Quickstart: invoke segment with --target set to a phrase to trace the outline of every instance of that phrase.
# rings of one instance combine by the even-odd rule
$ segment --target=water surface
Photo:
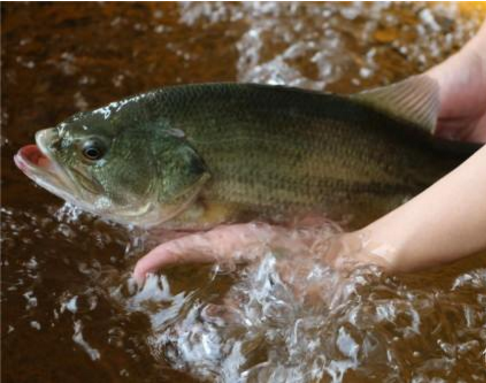
[[[107,223],[72,208],[30,182],[13,164],[12,157],[21,146],[31,142],[36,130],[54,125],[77,111],[91,109],[128,95],[171,84],[216,81],[260,82],[347,93],[391,82],[422,71],[457,51],[476,31],[485,12],[485,6],[444,4],[359,4],[235,3],[39,4],[2,4],[2,292],[2,382],[192,382],[206,379],[223,381],[356,382],[486,382],[486,254],[475,256],[452,265],[413,275],[390,277],[375,269],[359,270],[345,278],[311,257],[285,260],[270,251],[258,263],[244,268],[188,267],[169,270],[150,280],[142,291],[136,291],[128,278],[135,262],[153,244],[145,234]],[[310,300],[296,293],[295,286],[313,285],[317,294]],[[333,234],[323,230],[323,237]]]

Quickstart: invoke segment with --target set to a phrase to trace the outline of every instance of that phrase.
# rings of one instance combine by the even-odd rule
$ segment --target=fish
[[[439,108],[439,88],[437,82],[424,75],[417,75],[397,83],[350,95],[341,95],[281,86],[229,83],[193,84],[167,87],[130,97],[91,111],[78,113],[54,127],[38,131],[35,136],[36,144],[23,146],[14,157],[15,165],[36,183],[62,199],[104,219],[145,228],[159,227],[174,230],[206,230],[220,224],[264,220],[276,223],[284,223],[309,214],[321,214],[350,228],[358,228],[395,208],[422,191],[467,159],[480,145],[445,141],[434,136]]]

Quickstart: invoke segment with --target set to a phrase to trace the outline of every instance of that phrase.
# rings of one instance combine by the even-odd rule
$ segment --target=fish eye
[[[104,155],[106,150],[103,144],[97,140],[90,139],[83,144],[82,151],[83,156],[87,159],[91,161],[95,161],[101,159]]]

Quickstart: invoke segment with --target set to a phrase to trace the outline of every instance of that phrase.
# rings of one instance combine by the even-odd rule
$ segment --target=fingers
[[[192,261],[202,263],[209,262],[212,260],[213,254],[193,250],[197,248],[196,243],[201,241],[194,235],[191,236],[170,241],[155,248],[136,263],[133,275],[138,284],[142,284],[147,273],[153,272],[163,267],[170,265],[182,264],[190,253]]]
[[[224,261],[230,259],[236,261],[244,261],[256,254],[254,250],[268,242],[273,231],[269,225],[257,224],[252,223],[219,227],[208,232],[189,235],[184,237],[167,242],[155,248],[137,262],[133,276],[139,285],[143,282],[147,273],[153,272],[165,267],[190,263],[210,263]]]
[[[143,282],[147,273],[154,272],[165,267],[190,263],[211,263],[232,261],[233,262],[247,262],[259,257],[267,251],[272,250],[278,253],[303,256],[308,255],[309,251],[316,239],[323,235],[322,228],[317,231],[308,229],[304,230],[272,226],[267,224],[254,223],[221,226],[208,232],[193,234],[167,242],[155,248],[141,259],[137,264],[134,271],[134,277],[139,285]],[[327,230],[334,230],[330,225]]]

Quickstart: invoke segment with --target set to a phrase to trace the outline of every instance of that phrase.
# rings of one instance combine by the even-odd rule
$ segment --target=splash
[[[475,33],[480,24],[480,18],[472,18],[460,11],[455,3],[436,3],[427,5],[421,2],[407,3],[374,2],[370,3],[355,2],[346,4],[329,2],[316,4],[281,3],[271,2],[246,2],[240,6],[230,5],[223,7],[217,3],[181,3],[181,22],[193,26],[199,23],[246,22],[246,28],[236,45],[239,55],[237,65],[239,82],[252,82],[302,87],[317,90],[327,89],[340,92],[352,89],[358,90],[375,85],[383,85],[407,76],[414,72],[421,72],[451,54]],[[405,20],[417,20],[413,23],[402,22]]]
[[[197,287],[188,291],[173,291],[171,285],[180,278],[170,272],[159,276],[152,275],[141,291],[131,282],[109,293],[125,311],[143,313],[149,317],[150,329],[146,341],[156,359],[179,370],[189,372],[200,379],[221,382],[331,382],[362,381],[372,375],[381,381],[390,380],[427,381],[461,376],[461,367],[466,363],[476,372],[477,381],[486,378],[480,367],[483,362],[481,355],[486,346],[486,270],[480,269],[460,275],[445,288],[417,286],[414,276],[389,277],[374,265],[338,271],[324,262],[325,254],[305,254],[289,257],[282,253],[265,249],[258,262],[229,271],[233,281],[227,289],[222,288],[228,275],[217,266],[199,271]],[[328,231],[322,241],[334,239],[336,234]]]

